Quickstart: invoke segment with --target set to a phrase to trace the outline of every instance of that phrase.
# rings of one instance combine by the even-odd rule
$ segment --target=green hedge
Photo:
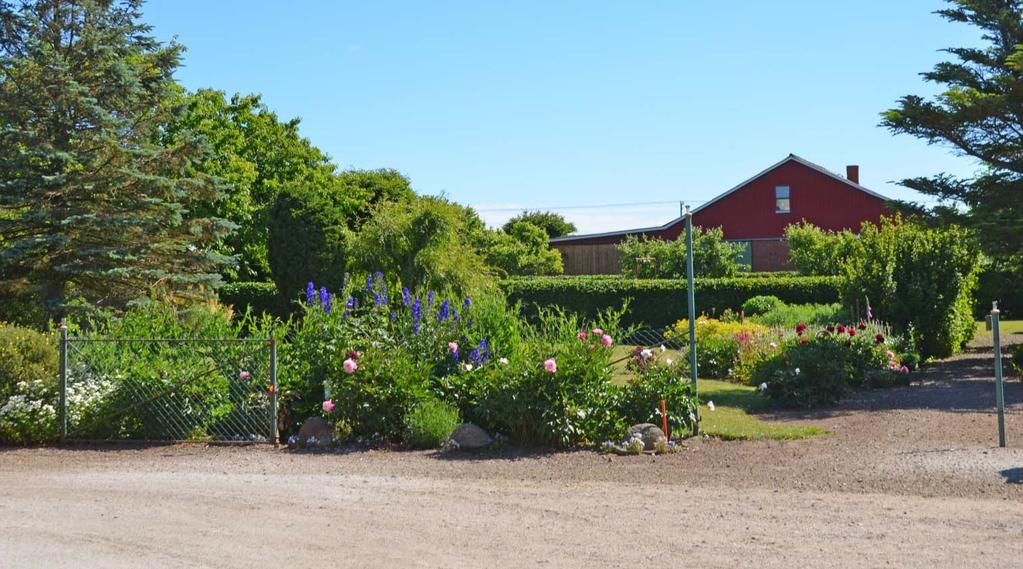
[[[265,314],[276,314],[277,288],[273,282],[239,282],[227,284],[218,289],[218,296],[222,303],[233,306],[237,314],[244,314],[249,308],[254,315]]]
[[[656,279],[629,279],[611,276],[519,277],[502,281],[501,285],[511,302],[521,302],[527,314],[534,314],[539,307],[557,306],[591,319],[602,309],[621,306],[627,298],[630,302],[624,324],[657,327],[667,326],[687,316],[686,282],[682,280]],[[782,276],[771,278],[743,278],[697,279],[696,284],[696,307],[699,314],[718,314],[727,309],[738,311],[746,300],[755,296],[772,295],[789,304],[827,304],[839,302],[841,277],[800,277]]]

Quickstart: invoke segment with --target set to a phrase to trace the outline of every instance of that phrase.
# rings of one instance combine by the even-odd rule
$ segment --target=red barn
[[[825,229],[834,230],[850,229],[857,232],[864,221],[877,222],[886,211],[886,197],[859,185],[859,166],[848,166],[845,178],[791,153],[784,159],[693,210],[694,225],[707,228],[720,227],[726,240],[746,244],[747,260],[753,271],[774,271],[791,269],[784,234],[785,227],[804,220]],[[573,235],[552,239],[550,243],[562,253],[566,274],[612,274],[620,272],[620,257],[614,246],[631,235],[674,240],[684,233],[684,217],[679,217],[662,226],[586,235]]]

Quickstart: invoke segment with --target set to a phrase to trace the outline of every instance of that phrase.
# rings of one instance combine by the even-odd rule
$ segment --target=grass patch
[[[999,325],[1000,335],[1018,334],[1023,334],[1023,320],[1000,320]],[[976,329],[975,336],[985,335],[989,335],[992,333],[986,329],[986,321],[978,321],[976,324]]]
[[[816,427],[763,421],[749,413],[770,408],[771,402],[753,387],[717,380],[699,380],[699,387],[701,403],[701,433],[727,440],[791,440],[802,439],[820,435],[826,432]],[[704,404],[712,400],[715,404],[715,411],[710,411]]]

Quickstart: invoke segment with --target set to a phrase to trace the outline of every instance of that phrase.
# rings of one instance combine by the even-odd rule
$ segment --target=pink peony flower
[[[545,371],[554,374],[557,370],[557,366],[556,362],[554,358],[548,358],[543,364]]]
[[[239,374],[239,378],[240,380],[245,381],[249,380],[251,376],[250,372],[245,370],[242,370]]]
[[[886,352],[886,355],[889,360],[894,359],[895,355],[895,354],[890,350]]]
[[[610,335],[604,334],[601,339],[601,341],[604,347],[610,348],[613,344],[613,339]]]
[[[598,328],[594,328],[592,331],[593,334],[599,336],[603,336],[605,333],[602,329]]]
[[[331,400],[327,400],[322,403],[322,408],[325,413],[330,413],[334,410],[335,406],[334,402]]]
[[[458,345],[457,343],[452,341],[448,343],[448,346],[449,352],[454,353],[458,351]]]
[[[910,372],[909,368],[907,366],[903,365],[899,370],[901,374],[909,374]]]
[[[582,341],[582,340],[586,340],[587,336],[587,334],[585,331],[581,331],[577,333],[577,338]]]
[[[353,359],[349,358],[343,362],[343,368],[346,373],[351,374],[355,373],[358,368],[358,364]]]

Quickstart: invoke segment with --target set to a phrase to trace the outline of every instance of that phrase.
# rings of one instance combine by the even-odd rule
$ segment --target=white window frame
[[[778,214],[787,214],[791,213],[791,188],[787,185],[779,185],[775,187],[775,212]],[[783,199],[785,206],[784,210],[781,205]]]

